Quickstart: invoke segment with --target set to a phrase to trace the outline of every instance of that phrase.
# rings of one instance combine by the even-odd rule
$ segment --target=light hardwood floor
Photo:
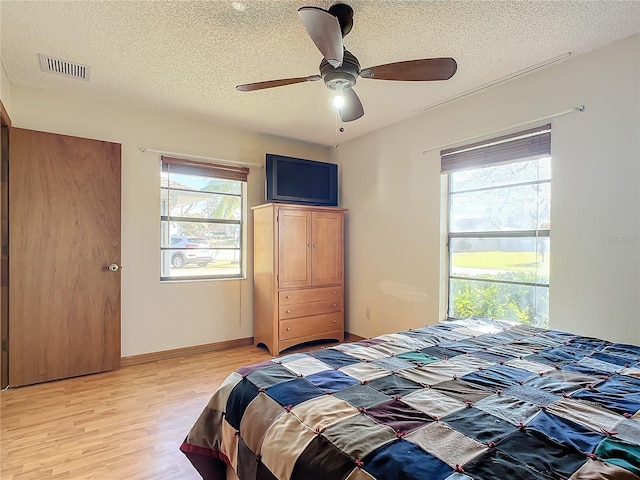
[[[0,393],[0,479],[5,480],[85,479],[100,480],[198,480],[199,476],[178,448],[212,394],[228,374],[241,366],[272,358],[265,349],[250,346],[232,349],[124,367],[115,371],[7,390]],[[285,353],[320,348],[307,346],[289,350]]]

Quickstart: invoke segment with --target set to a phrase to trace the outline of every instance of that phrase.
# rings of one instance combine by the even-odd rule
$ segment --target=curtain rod
[[[585,105],[580,105],[571,109],[535,119],[490,132],[478,135],[454,142],[444,145],[433,147],[422,151],[423,154],[436,150],[439,150],[459,145],[475,140],[490,136],[527,125],[528,125],[544,121],[561,116],[573,113],[585,111]]]
[[[220,164],[234,166],[243,166],[253,168],[264,168],[262,164],[243,162],[203,156],[183,153],[172,152],[161,150],[151,149],[143,147],[139,147],[139,150],[144,153],[147,152],[187,159],[198,160],[203,160],[212,162],[216,162]]]
[[[566,53],[531,66],[499,79],[462,93],[453,97],[448,98],[443,101],[421,108],[417,109],[418,114],[429,110],[461,98],[481,91],[493,87],[502,83],[533,72],[540,69],[545,68],[565,60],[571,56],[571,52],[566,52]]]

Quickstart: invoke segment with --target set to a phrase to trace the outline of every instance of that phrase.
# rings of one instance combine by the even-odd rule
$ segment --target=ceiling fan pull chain
[[[339,110],[337,109],[335,109],[335,132],[334,130],[335,135],[335,139],[334,148],[337,148],[338,146],[338,132]]]

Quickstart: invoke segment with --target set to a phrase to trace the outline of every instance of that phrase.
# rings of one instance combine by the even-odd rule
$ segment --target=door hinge
[[[1,351],[8,351],[8,343],[7,339],[3,339],[1,342]]]

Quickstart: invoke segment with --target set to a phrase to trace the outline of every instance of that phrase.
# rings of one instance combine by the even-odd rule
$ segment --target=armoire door
[[[342,284],[343,278],[343,212],[313,211],[312,216],[312,285],[317,286],[325,286]]]
[[[14,128],[11,132],[9,155],[9,383],[13,387],[115,369],[120,366],[120,263],[121,145],[113,143]]]
[[[311,241],[311,212],[299,209],[278,208],[278,288],[291,288],[311,286],[311,252],[312,248]]]

